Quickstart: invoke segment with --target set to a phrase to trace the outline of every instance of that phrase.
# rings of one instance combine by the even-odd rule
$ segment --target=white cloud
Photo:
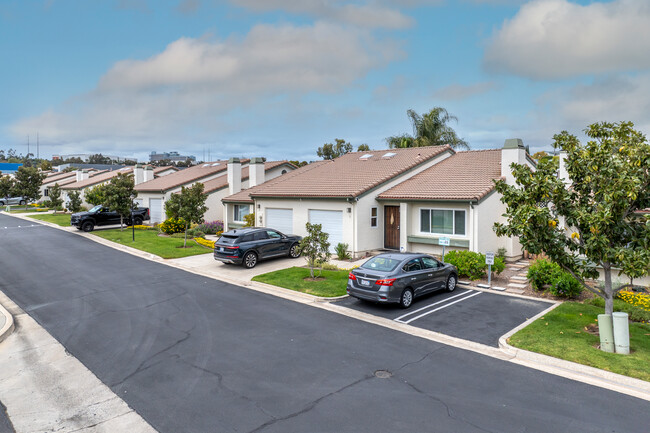
[[[523,6],[514,18],[506,20],[490,41],[485,53],[484,64],[489,71],[509,73],[535,79],[558,79],[567,77],[624,71],[647,70],[650,66],[650,2],[635,0],[617,0],[607,3],[594,3],[584,6],[563,0],[535,0]]]
[[[453,84],[440,89],[435,92],[433,96],[446,100],[460,100],[467,99],[474,96],[483,94],[496,89],[497,87],[496,83],[492,82],[482,82],[469,85]]]
[[[172,143],[218,141],[229,133],[245,130],[250,132],[253,123],[271,122],[281,114],[290,118],[294,105],[292,100],[315,95],[335,95],[354,85],[373,69],[382,67],[403,55],[399,47],[389,41],[377,39],[370,32],[329,23],[319,22],[310,26],[256,26],[244,37],[218,40],[182,38],[169,44],[164,51],[144,60],[126,60],[118,62],[100,79],[96,89],[38,116],[21,120],[11,130],[18,137],[35,130],[55,143],[73,143],[79,151],[105,150],[106,143],[110,143],[115,152],[132,148],[140,143]]]

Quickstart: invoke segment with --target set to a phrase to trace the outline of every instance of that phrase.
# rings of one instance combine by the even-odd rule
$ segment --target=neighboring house
[[[41,198],[39,201],[47,200],[49,196],[49,191],[54,185],[58,183],[59,187],[62,187],[82,180],[81,171],[74,171],[65,173],[59,172],[52,172],[44,179],[40,188]],[[90,177],[105,171],[106,170],[88,170],[88,176]]]
[[[71,167],[78,170],[81,170],[85,169],[89,170],[93,169],[96,170],[109,171],[113,171],[128,167],[134,168],[130,166],[119,164],[101,164],[79,163],[66,163],[54,167],[53,170],[61,172]]]
[[[264,164],[261,158],[246,159],[242,161],[237,158],[232,158],[228,161],[217,161],[205,163],[190,167],[168,176],[140,184],[135,187],[143,206],[149,206],[152,223],[164,221],[165,217],[164,203],[175,193],[180,192],[183,186],[189,187],[200,181],[205,185],[204,192],[208,194],[206,202],[208,209],[204,217],[208,221],[223,220],[223,207],[221,203],[221,198],[249,186],[249,161],[253,167],[253,184],[261,183],[266,178],[273,178],[279,176],[283,173],[294,169],[295,167],[286,161],[268,162]]]
[[[509,167],[512,162],[536,164],[527,154],[522,142],[516,139],[507,141],[503,149],[480,151],[456,152],[448,146],[441,146],[349,153],[331,161],[322,161],[305,166],[287,175],[223,199],[227,216],[234,215],[238,206],[252,206],[256,213],[256,225],[272,227],[286,233],[306,235],[306,222],[319,223],[329,235],[332,250],[338,242],[348,244],[348,248],[356,257],[369,251],[381,249],[438,253],[442,248],[437,246],[440,236],[450,237],[451,248],[478,251],[496,251],[500,247],[506,248],[509,256],[519,255],[522,251],[516,240],[497,238],[491,226],[499,220],[505,209],[494,189],[494,180],[504,178],[509,182],[514,182]],[[228,229],[239,226],[238,222],[228,218],[225,222]]]
[[[133,174],[136,186],[141,183],[153,180],[157,177],[162,177],[173,174],[178,170],[174,167],[159,167],[153,168],[150,166],[144,166],[139,165],[126,167],[118,170],[99,172],[92,176],[87,170],[76,171],[79,173],[77,180],[62,187],[63,196],[66,203],[69,199],[68,194],[72,191],[79,191],[82,201],[82,205],[87,206],[90,204],[85,201],[85,193],[87,189],[107,183],[119,173]]]

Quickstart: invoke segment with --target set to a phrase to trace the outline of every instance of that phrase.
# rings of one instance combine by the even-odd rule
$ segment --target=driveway
[[[547,302],[501,294],[496,294],[460,286],[452,293],[441,291],[416,299],[409,309],[403,309],[395,304],[376,304],[359,300],[351,297],[336,301],[337,305],[360,311],[414,326],[482,344],[498,347],[498,339],[512,329],[554,304]]]

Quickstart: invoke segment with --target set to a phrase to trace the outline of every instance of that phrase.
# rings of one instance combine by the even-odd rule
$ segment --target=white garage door
[[[337,244],[343,242],[343,211],[309,210],[309,221],[313,224],[322,224],[322,231],[329,234],[330,251],[334,251]]]
[[[159,223],[164,221],[163,202],[162,198],[149,198],[150,223]]]
[[[293,226],[293,209],[266,208],[266,220],[265,227],[275,229],[285,234],[289,235],[294,233]]]

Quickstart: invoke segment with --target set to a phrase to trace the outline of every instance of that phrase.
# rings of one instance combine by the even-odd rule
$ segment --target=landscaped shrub
[[[458,270],[459,276],[463,277],[467,277],[471,280],[476,280],[486,277],[488,266],[485,262],[485,255],[477,252],[469,251],[451,251],[445,255],[445,262],[454,265]],[[505,262],[503,258],[495,257],[494,263],[492,266],[492,271],[499,274],[505,269]]]
[[[215,235],[223,231],[224,226],[222,221],[218,221],[204,222],[196,226],[195,228],[202,232],[206,234]]]
[[[552,283],[549,289],[550,293],[556,296],[564,298],[576,298],[581,294],[582,290],[582,285],[570,274],[566,272],[561,271],[556,278]]]
[[[215,241],[207,240],[203,238],[197,237],[195,237],[194,240],[197,243],[205,247],[213,249],[214,247]]]
[[[184,231],[181,233],[174,233],[169,236],[172,238],[185,239],[185,233]],[[188,233],[188,238],[192,238],[189,235]]]
[[[195,238],[203,238],[205,235],[206,234],[197,229],[194,229],[192,232],[192,237]],[[188,238],[190,235],[189,230],[188,232]]]
[[[339,260],[347,260],[350,258],[350,254],[348,252],[348,244],[346,243],[338,243],[335,248],[336,253]]]
[[[244,220],[245,224],[244,227],[254,227],[255,225],[255,213],[251,213],[244,216]]]
[[[561,268],[556,264],[547,259],[536,259],[530,266],[527,273],[527,277],[531,284],[534,290],[543,291],[546,285],[550,285],[553,284],[562,272]]]
[[[185,221],[179,218],[169,218],[162,223],[158,226],[160,230],[164,233],[171,235],[177,233],[184,233],[185,229]]]
[[[505,261],[507,251],[507,249],[503,247],[502,247],[498,249],[497,252],[496,256],[503,259],[505,263]]]
[[[639,306],[633,305],[626,302],[621,299],[614,299],[614,311],[628,313],[628,319],[635,322],[650,323],[650,311],[648,311]],[[596,306],[601,308],[605,308],[605,300],[601,296],[586,300],[584,303]]]
[[[44,200],[42,203],[42,207],[50,207],[51,205],[51,201],[49,200]]]
[[[646,293],[637,293],[627,290],[618,292],[617,297],[628,304],[635,306],[649,312],[650,314],[650,294]]]

